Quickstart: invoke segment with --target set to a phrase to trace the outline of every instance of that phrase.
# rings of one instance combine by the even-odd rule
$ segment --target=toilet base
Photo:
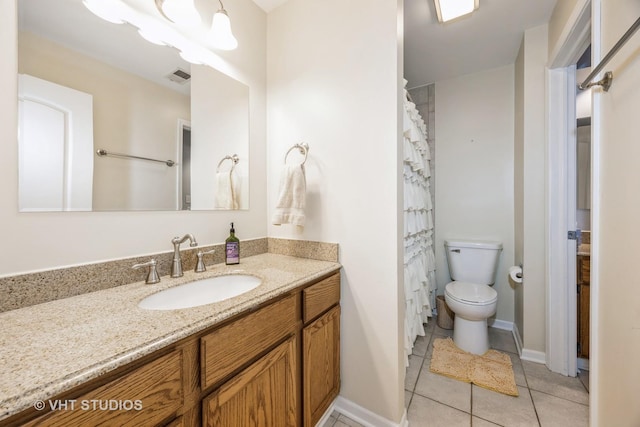
[[[467,352],[480,355],[486,353],[489,349],[489,343],[487,319],[479,320],[467,320],[456,314],[454,321],[454,325],[453,340],[457,347]]]

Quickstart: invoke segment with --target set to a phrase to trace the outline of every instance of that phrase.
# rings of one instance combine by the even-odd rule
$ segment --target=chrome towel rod
[[[610,71],[606,72],[604,78],[596,82],[590,83],[592,79],[596,76],[634,34],[640,27],[640,17],[634,23],[593,70],[589,75],[579,86],[579,90],[584,90],[593,86],[596,85],[602,86],[605,91],[608,91],[612,83],[613,77],[613,73]]]
[[[117,153],[112,152],[108,152],[103,149],[98,149],[96,152],[98,156],[110,156],[124,158],[131,158],[135,159],[151,161],[155,162],[164,163],[169,167],[176,165],[175,161],[169,160],[160,160],[149,158],[132,155]]]

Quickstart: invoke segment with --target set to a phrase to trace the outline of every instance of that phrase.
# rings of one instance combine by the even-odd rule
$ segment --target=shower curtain
[[[435,303],[435,259],[433,247],[433,222],[430,186],[430,155],[426,137],[427,131],[425,124],[405,88],[403,149],[404,155],[404,284],[406,308],[405,313],[405,363],[408,367],[408,357],[412,352],[413,345],[418,335],[425,335],[424,325],[432,315],[432,309]]]

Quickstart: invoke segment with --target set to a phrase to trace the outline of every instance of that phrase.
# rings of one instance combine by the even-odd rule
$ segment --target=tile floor
[[[508,396],[429,372],[433,338],[452,336],[452,331],[439,328],[434,320],[426,326],[426,336],[417,338],[405,379],[405,404],[408,408],[408,419],[411,427],[430,426],[454,427],[461,426],[485,427],[496,426],[577,427],[588,426],[588,371],[576,378],[572,378],[550,372],[544,365],[519,360],[512,332],[489,328],[491,348],[510,354],[512,360],[516,384],[519,390],[519,397]],[[335,411],[322,427],[362,427],[358,423]]]

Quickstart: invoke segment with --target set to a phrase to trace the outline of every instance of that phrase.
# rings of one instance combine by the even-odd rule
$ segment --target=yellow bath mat
[[[496,350],[488,350],[484,355],[476,355],[463,351],[456,346],[451,338],[439,338],[434,340],[430,370],[435,373],[473,384],[494,391],[513,396],[519,395],[514,376],[511,360],[509,356]]]

